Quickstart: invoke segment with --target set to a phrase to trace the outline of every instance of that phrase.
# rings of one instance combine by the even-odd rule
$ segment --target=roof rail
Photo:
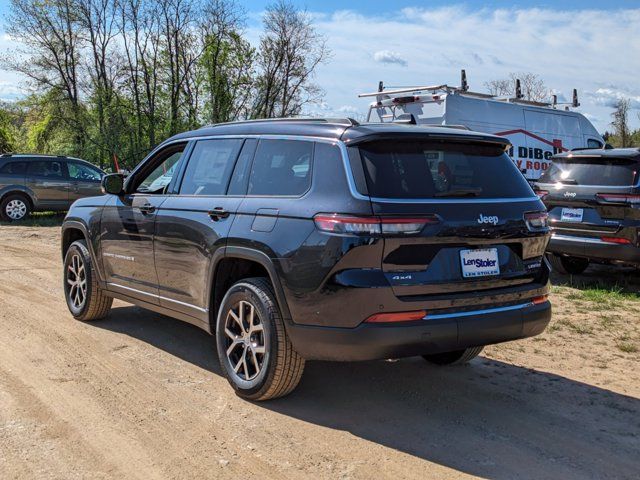
[[[468,126],[464,125],[453,125],[433,124],[421,124],[421,126],[433,127],[446,128],[461,130],[471,131],[471,130]]]
[[[73,158],[75,157],[70,157],[66,155],[50,154],[27,152],[17,153],[19,152],[9,152],[0,154],[0,157],[6,157],[19,156],[17,155],[24,156],[40,157],[55,158]]]
[[[336,117],[326,117],[322,118],[310,117],[281,117],[279,118],[253,119],[228,122],[206,125],[200,128],[209,128],[226,125],[228,125],[262,123],[276,123],[283,122],[281,123],[293,122],[326,123],[343,125],[348,126],[357,126],[360,124],[356,120],[349,117],[340,118]]]

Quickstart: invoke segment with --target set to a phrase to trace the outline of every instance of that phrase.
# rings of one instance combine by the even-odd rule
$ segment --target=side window
[[[181,145],[168,151],[164,154],[160,152],[160,158],[156,158],[160,163],[153,167],[150,173],[140,182],[135,190],[136,193],[155,194],[164,194],[174,175],[179,161],[182,155],[185,145]],[[152,160],[154,164],[156,163]]]
[[[293,140],[267,140],[259,141],[250,175],[248,191],[248,195],[277,195],[300,196],[309,189],[311,182],[311,159],[313,155],[313,142]]]
[[[213,139],[197,141],[189,158],[185,171],[180,190],[180,195],[224,195],[227,189],[227,185],[242,143],[242,139]]]
[[[75,180],[92,181],[100,182],[102,176],[101,172],[97,169],[84,164],[73,162],[67,162],[69,177]]]
[[[588,139],[587,142],[587,147],[597,149],[602,148],[603,144],[599,141],[594,139]]]
[[[24,175],[26,172],[26,162],[7,162],[0,170],[0,174],[20,175]]]
[[[258,141],[254,139],[246,139],[235,166],[229,186],[227,194],[230,195],[244,195],[246,191],[249,172],[249,168],[255,152]]]
[[[45,177],[52,178],[63,178],[63,171],[62,162],[58,161],[53,161],[45,160],[43,161],[35,161],[29,162],[28,167],[28,171],[29,175]]]

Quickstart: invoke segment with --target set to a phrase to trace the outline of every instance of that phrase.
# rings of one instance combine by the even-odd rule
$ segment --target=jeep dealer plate
[[[497,247],[486,249],[461,250],[460,253],[462,272],[464,278],[498,275],[500,272]]]
[[[561,215],[561,221],[566,222],[582,222],[583,216],[583,208],[562,208]]]

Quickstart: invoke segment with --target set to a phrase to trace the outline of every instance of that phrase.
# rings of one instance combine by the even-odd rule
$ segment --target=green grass
[[[0,226],[25,227],[51,227],[60,226],[64,219],[65,213],[49,212],[35,212],[25,219],[18,222],[8,222],[0,221]]]
[[[598,286],[586,286],[578,290],[574,290],[566,295],[566,298],[575,302],[574,307],[586,307],[588,311],[601,310],[609,310],[625,302],[632,302],[636,303],[640,302],[640,296],[635,292],[627,292],[622,288],[617,285],[608,287]],[[580,300],[590,302],[588,305],[580,304]]]
[[[617,343],[617,348],[623,352],[628,353],[634,353],[638,351],[638,347],[634,344],[630,342],[619,342],[621,343]]]

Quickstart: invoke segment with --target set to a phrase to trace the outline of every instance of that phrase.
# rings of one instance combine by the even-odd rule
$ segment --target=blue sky
[[[305,0],[303,1],[294,1],[295,4],[305,7],[310,11],[331,12],[338,10],[347,9],[369,14],[390,13],[406,7],[435,8],[446,6],[456,3],[467,6],[473,9],[522,8],[547,8],[561,10],[572,10],[601,9],[605,4],[607,9],[626,8],[636,8],[640,5],[640,1],[622,0],[584,0],[580,1],[572,0],[560,0],[541,2],[513,1],[506,0],[482,1],[475,0],[460,2],[455,2],[440,0],[419,1],[389,0],[382,1],[368,0],[352,0],[348,1],[340,0]],[[267,0],[252,0],[248,2],[244,2],[248,9],[255,11],[260,11],[271,2]]]
[[[459,84],[459,70],[465,67],[472,90],[484,91],[486,81],[505,77],[511,72],[534,72],[560,97],[570,98],[572,88],[577,88],[582,105],[580,109],[602,132],[610,127],[612,106],[618,98],[630,98],[631,104],[630,123],[636,128],[640,127],[640,1],[563,0],[541,3],[502,0],[483,2],[473,0],[457,3],[442,1],[304,0],[296,3],[313,14],[316,27],[325,36],[332,55],[329,61],[319,67],[315,80],[326,92],[324,102],[309,110],[315,114],[363,116],[369,103],[356,94],[375,89],[379,80],[391,85]],[[256,46],[260,35],[260,16],[269,0],[254,0],[243,4],[250,15],[244,36]],[[22,95],[23,80],[14,73],[0,70],[0,98],[9,99]],[[0,34],[0,55],[15,48],[15,42]],[[9,0],[0,0],[1,32]]]

